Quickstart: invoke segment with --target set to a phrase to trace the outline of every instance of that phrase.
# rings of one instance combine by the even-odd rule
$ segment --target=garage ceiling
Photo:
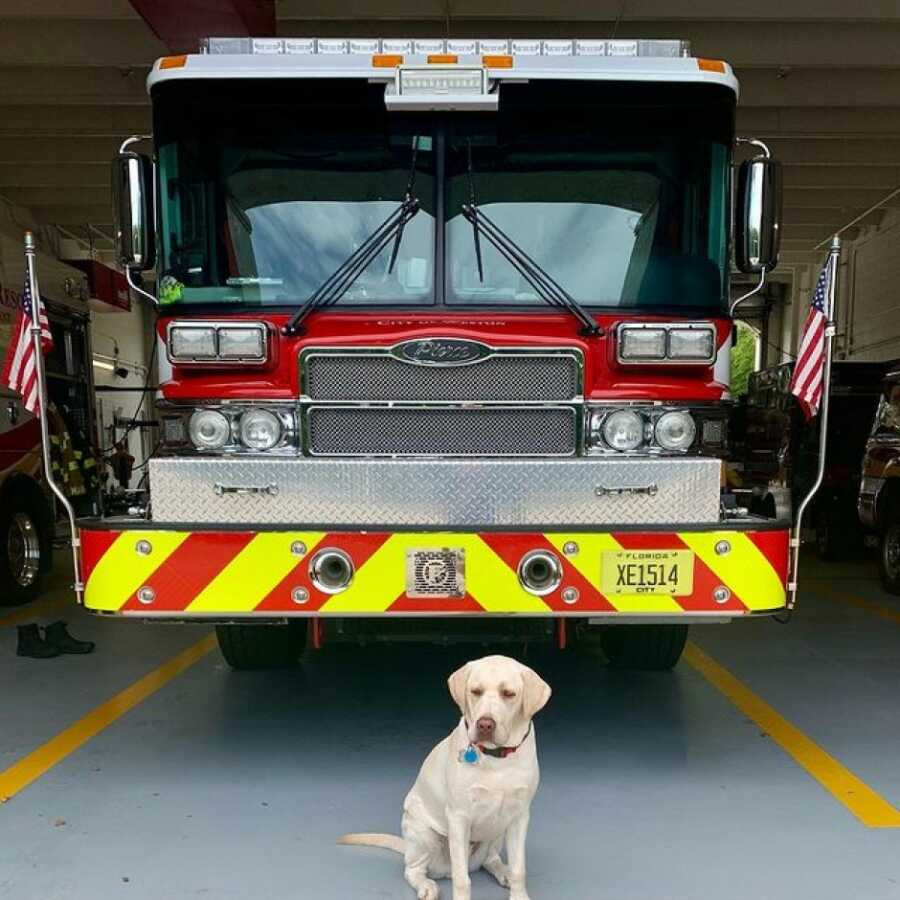
[[[551,3],[528,0],[361,0],[336,5],[330,0],[282,0],[275,5],[275,28],[279,36],[319,35],[673,37],[691,40],[695,55],[725,58],[734,65],[742,85],[739,132],[769,140],[776,155],[785,162],[785,265],[807,262],[816,244],[900,184],[900,4],[893,0],[764,0],[738,4],[709,0],[557,0]],[[111,231],[108,164],[124,136],[149,130],[150,116],[143,83],[153,59],[191,43],[191,32],[245,33],[271,29],[271,4],[265,0],[160,0],[67,0],[0,0],[0,195],[30,209],[38,221],[103,247]]]

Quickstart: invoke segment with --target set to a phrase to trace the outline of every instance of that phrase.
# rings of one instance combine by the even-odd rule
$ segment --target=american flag
[[[0,377],[0,382],[23,396],[25,408],[34,415],[38,414],[40,404],[34,344],[31,332],[35,307],[39,310],[42,350],[46,354],[53,348],[53,342],[47,318],[39,298],[35,303],[27,273],[21,299]]]
[[[827,322],[824,309],[829,285],[831,264],[829,257],[820,273],[803,330],[798,354],[790,386],[791,393],[796,397],[807,419],[811,419],[817,414],[822,394],[825,357],[825,332]]]

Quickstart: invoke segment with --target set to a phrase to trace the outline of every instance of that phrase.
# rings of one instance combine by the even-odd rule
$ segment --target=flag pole
[[[828,287],[824,310],[826,319],[825,334],[825,357],[823,369],[822,393],[819,414],[819,444],[818,467],[815,481],[799,505],[790,541],[791,561],[788,589],[788,615],[792,612],[796,605],[802,529],[804,516],[809,505],[822,484],[825,471],[831,388],[831,374],[833,351],[833,342],[836,330],[834,318],[838,273],[842,242],[839,235],[835,234],[832,239],[827,264],[829,268]]]
[[[41,429],[41,440],[44,476],[48,485],[66,512],[70,525],[74,580],[73,588],[79,605],[83,602],[83,584],[81,575],[80,538],[76,523],[74,510],[68,498],[56,482],[52,469],[44,355],[42,343],[41,312],[41,298],[35,269],[35,252],[36,248],[34,234],[29,229],[25,233],[24,240],[27,278],[32,297],[32,308],[30,332],[34,351],[39,406],[37,411]]]

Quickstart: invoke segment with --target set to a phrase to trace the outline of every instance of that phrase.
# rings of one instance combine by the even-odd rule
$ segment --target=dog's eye
[[[504,690],[501,695],[506,699],[513,699],[516,695],[515,691],[509,690]]]
[[[478,697],[482,696],[484,692],[483,689],[479,688],[474,688],[470,691],[474,696]]]

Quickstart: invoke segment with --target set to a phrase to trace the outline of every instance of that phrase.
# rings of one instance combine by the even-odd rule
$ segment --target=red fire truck
[[[94,611],[139,619],[215,622],[224,656],[236,668],[290,662],[306,642],[398,631],[439,632],[459,626],[567,639],[594,628],[614,664],[663,669],[677,662],[691,622],[725,622],[785,610],[790,523],[751,516],[722,492],[729,406],[729,276],[732,242],[740,269],[763,274],[777,256],[777,165],[764,153],[733,170],[737,82],[726,62],[694,58],[680,41],[208,39],[202,53],[160,59],[148,79],[154,114],[153,157],[129,141],[114,164],[122,262],[138,289],[140,272],[156,268],[160,373],[159,450],[149,466],[149,505],[136,516],[82,521],[84,604]]]

